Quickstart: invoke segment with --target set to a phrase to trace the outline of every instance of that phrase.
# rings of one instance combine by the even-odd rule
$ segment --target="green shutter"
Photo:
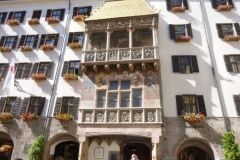
[[[54,62],[49,62],[49,65],[46,75],[47,78],[51,78],[54,64]]]
[[[44,107],[45,103],[45,99],[47,98],[44,97],[40,97],[40,100],[39,101],[37,115],[39,115],[40,116]]]
[[[62,99],[62,97],[57,97],[54,111],[54,115],[58,114],[59,112],[60,114],[60,110]]]
[[[73,105],[71,108],[70,106],[69,113],[75,117],[77,116],[77,114],[79,103],[80,98],[78,97],[74,97],[73,104]]]
[[[197,98],[197,102],[199,110],[199,112],[201,112],[205,115],[203,116],[207,116],[205,105],[203,95],[198,95],[196,96]]]
[[[30,98],[24,98],[21,110],[20,114],[26,113],[27,111],[27,109]]]
[[[183,100],[182,95],[176,95],[176,99],[177,111],[178,116],[182,116],[180,115],[184,114],[183,111],[184,110],[183,107]]]

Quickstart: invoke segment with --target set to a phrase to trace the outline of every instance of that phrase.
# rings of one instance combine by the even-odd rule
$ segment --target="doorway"
[[[147,160],[151,159],[151,154],[150,149],[146,144],[142,143],[126,143],[126,144],[123,149],[123,159],[121,160],[131,160],[131,158],[132,154],[136,154],[139,160]]]
[[[2,141],[0,138],[0,160],[10,160],[11,158],[12,153],[13,149],[13,145],[14,146],[12,141],[2,139]]]
[[[187,159],[192,160],[211,160],[211,157],[201,149],[197,147],[192,147],[194,146],[185,148],[179,152],[178,157],[179,160],[183,160]]]
[[[63,156],[64,158],[64,160],[77,160],[78,158],[79,147],[79,143],[77,143],[73,141],[65,141],[67,142],[62,142],[58,144],[55,148],[54,159],[58,156]]]

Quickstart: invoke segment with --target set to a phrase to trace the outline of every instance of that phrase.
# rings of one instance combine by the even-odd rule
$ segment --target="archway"
[[[65,141],[67,142],[62,142],[58,144],[55,148],[54,159],[58,156],[60,156],[64,157],[64,160],[74,160],[78,159],[79,145],[80,144],[73,141]]]
[[[12,155],[12,153],[14,146],[13,142],[11,138],[11,137],[4,133],[3,132],[3,137],[1,134],[0,143],[0,160],[10,160]]]

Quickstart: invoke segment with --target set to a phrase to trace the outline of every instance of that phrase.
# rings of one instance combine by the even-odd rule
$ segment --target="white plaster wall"
[[[207,114],[210,117],[221,117],[222,115],[218,96],[216,86],[215,88],[211,67],[212,67],[204,28],[200,4],[198,0],[188,0],[189,10],[184,11],[186,13],[172,13],[171,11],[167,11],[165,1],[157,1],[151,0],[151,4],[155,6],[155,8],[160,9],[158,31],[159,44],[161,69],[162,82],[163,94],[163,102],[164,116],[169,117],[173,117],[177,116],[177,112],[175,95],[190,94],[203,95]],[[172,70],[172,63],[171,56],[173,55],[196,55],[199,69],[199,73],[188,74],[184,74],[174,73]],[[169,24],[186,24],[190,22],[192,26],[193,38],[187,43],[175,43],[174,40],[170,39],[169,30]]]
[[[202,3],[204,15],[208,32],[209,39],[210,41],[209,45],[211,49],[211,52],[218,82],[220,90],[220,95],[225,116],[230,117],[237,117],[237,113],[233,99],[233,95],[240,95],[240,73],[233,73],[227,72],[223,56],[231,54],[240,55],[240,42],[226,42],[219,38],[217,32],[216,23],[240,23],[240,1],[233,1],[235,7],[230,11],[223,12],[219,12],[212,8],[210,1],[204,0]]]
[[[98,143],[94,140],[89,147],[88,152],[88,153],[92,153],[90,154],[88,154],[88,160],[109,160],[109,151],[120,151],[120,148],[116,141],[113,141],[110,146],[104,141],[100,144],[102,145],[98,145]],[[95,159],[94,154],[94,152],[96,147],[102,147],[104,150],[104,158],[102,159]]]

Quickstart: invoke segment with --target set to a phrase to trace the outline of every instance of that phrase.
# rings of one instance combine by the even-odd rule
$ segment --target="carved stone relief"
[[[155,116],[156,112],[154,110],[150,110],[145,112],[147,113],[146,116],[146,122],[156,122]]]
[[[140,111],[133,111],[133,122],[142,122],[142,110]]]
[[[129,24],[130,19],[129,18],[127,19],[121,19],[113,20],[109,22],[109,25],[111,29],[117,29],[126,28],[130,25]]]
[[[85,112],[84,113],[84,120],[82,121],[87,122],[92,122],[92,111],[87,111]]]
[[[117,111],[109,111],[108,114],[108,122],[117,122]]]
[[[129,122],[130,118],[130,112],[128,111],[121,111],[121,115],[120,113],[121,117],[121,122]]]
[[[98,122],[104,122],[104,112],[102,111],[98,111],[97,113],[96,111],[95,117],[95,121]]]

